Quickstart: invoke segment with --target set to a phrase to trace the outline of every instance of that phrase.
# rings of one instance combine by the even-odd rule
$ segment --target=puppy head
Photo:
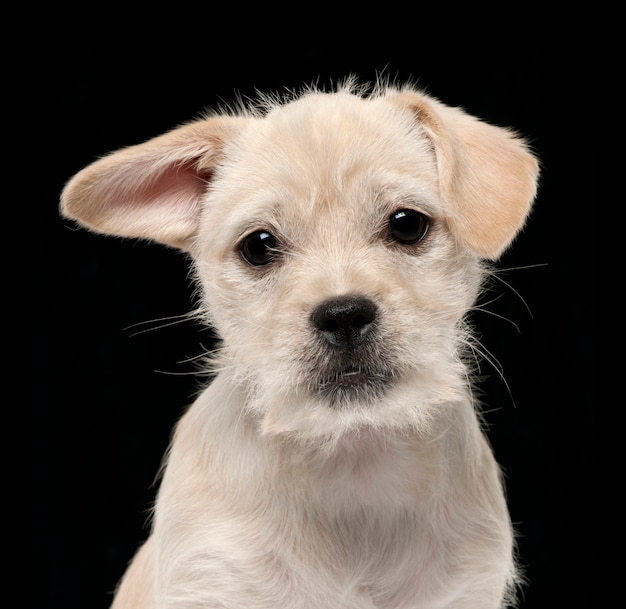
[[[460,356],[466,336],[462,319],[476,298],[482,277],[481,259],[498,257],[522,227],[535,194],[538,166],[523,141],[504,129],[488,125],[415,90],[382,88],[366,98],[347,86],[331,94],[311,90],[286,104],[266,100],[263,111],[250,109],[236,115],[213,116],[179,128],[143,144],[118,151],[85,168],[68,183],[62,195],[62,213],[97,231],[121,236],[152,239],[187,251],[192,257],[207,316],[223,339],[220,366],[247,394],[245,408],[266,433],[290,433],[302,438],[339,437],[343,431],[366,427],[385,428],[423,427],[442,404],[455,402],[465,390],[466,372]]]

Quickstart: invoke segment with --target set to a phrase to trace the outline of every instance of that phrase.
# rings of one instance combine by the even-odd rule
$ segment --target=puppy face
[[[63,213],[98,231],[157,240],[191,253],[207,317],[224,340],[215,368],[245,390],[244,414],[255,418],[264,434],[291,434],[303,439],[336,438],[347,430],[423,428],[441,404],[455,402],[467,384],[461,351],[467,337],[462,318],[477,297],[482,275],[480,259],[498,256],[522,226],[535,191],[538,165],[519,139],[413,90],[382,90],[366,99],[347,88],[331,95],[313,91],[287,104],[277,104],[261,115],[245,111],[242,116],[218,116],[187,125],[147,143],[120,151],[85,169],[68,184],[63,195]]]
[[[225,355],[237,365],[238,382],[249,387],[249,404],[266,432],[292,432],[312,437],[362,425],[393,426],[425,424],[431,407],[456,397],[459,386],[458,353],[461,319],[475,298],[479,280],[478,259],[459,246],[447,226],[441,203],[435,152],[427,136],[412,124],[412,115],[385,103],[372,104],[347,94],[344,99],[317,94],[274,111],[237,138],[225,152],[226,160],[211,182],[192,250],[210,317],[224,339]]]

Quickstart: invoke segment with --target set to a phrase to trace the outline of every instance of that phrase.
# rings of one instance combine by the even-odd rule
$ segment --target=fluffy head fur
[[[213,364],[218,375],[177,425],[156,507],[153,532],[126,574],[114,606],[134,607],[497,608],[509,601],[516,578],[512,534],[498,468],[481,432],[463,357],[469,331],[463,319],[478,297],[486,259],[497,259],[523,226],[535,194],[539,166],[523,141],[511,132],[480,121],[413,88],[379,85],[368,95],[350,82],[331,94],[311,89],[286,101],[263,97],[259,106],[206,117],[139,145],[118,151],[86,167],[69,182],[62,195],[62,214],[98,232],[154,240],[189,252],[202,295],[202,311],[224,342]]]

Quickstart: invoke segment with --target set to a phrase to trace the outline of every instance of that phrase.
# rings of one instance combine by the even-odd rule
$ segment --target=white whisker
[[[471,307],[470,311],[474,311],[484,313],[491,316],[509,323],[520,333],[521,333],[520,327],[514,322],[510,319],[504,316],[489,310],[485,306],[491,303],[486,303],[486,305],[478,305]],[[489,301],[494,303],[495,300]]]
[[[517,296],[526,309],[530,317],[533,318],[533,315],[528,304],[519,292],[509,283],[500,276],[511,271],[534,269],[548,266],[548,263],[538,263],[538,264],[515,267],[510,267],[502,269],[491,268],[487,270],[487,276],[501,283],[511,290],[511,292]]]
[[[149,332],[184,323],[198,321],[198,312],[188,312],[182,314],[142,321],[123,328],[124,332],[140,326],[144,326],[150,324],[159,324],[151,327],[136,331],[130,334],[131,338],[147,332]]]

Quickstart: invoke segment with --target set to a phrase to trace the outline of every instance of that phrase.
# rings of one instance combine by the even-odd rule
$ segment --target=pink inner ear
[[[175,215],[181,220],[193,213],[197,206],[198,200],[206,189],[207,182],[210,177],[210,172],[200,175],[196,169],[196,159],[181,163],[169,165],[165,170],[156,174],[138,186],[132,197],[134,204],[140,207],[157,208],[164,212]]]
[[[102,232],[124,236],[146,238],[184,249],[186,240],[195,232],[201,198],[206,190],[212,172],[197,170],[197,157],[186,160],[154,160],[150,158],[138,163],[128,163],[98,183],[98,194],[92,192],[92,199],[100,204],[91,206],[92,213],[89,217],[83,212],[81,217],[86,224],[94,226]],[[121,171],[127,175],[121,176]]]

